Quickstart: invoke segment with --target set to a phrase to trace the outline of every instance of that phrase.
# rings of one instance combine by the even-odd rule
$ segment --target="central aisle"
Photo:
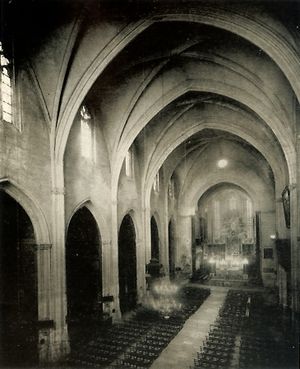
[[[150,369],[189,369],[193,364],[201,345],[209,331],[210,324],[214,322],[218,316],[219,310],[225,300],[229,288],[219,287],[212,287],[210,295],[201,306],[185,323],[182,329],[178,334],[162,352],[158,358],[153,363]]]

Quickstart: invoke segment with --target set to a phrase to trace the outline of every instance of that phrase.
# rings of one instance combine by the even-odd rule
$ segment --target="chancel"
[[[299,360],[300,255],[300,2],[295,0],[88,0],[1,0],[0,12],[0,367],[5,368],[202,369],[297,369]]]

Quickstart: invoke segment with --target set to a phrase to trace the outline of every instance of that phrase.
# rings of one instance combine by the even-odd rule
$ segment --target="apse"
[[[259,241],[256,236],[256,216],[253,201],[247,192],[238,186],[230,183],[221,183],[207,191],[198,201],[198,212],[201,222],[199,222],[201,243],[197,246],[196,255],[196,264],[200,268],[207,269],[213,279],[224,280],[238,280],[246,282],[253,281],[258,279],[259,251]]]

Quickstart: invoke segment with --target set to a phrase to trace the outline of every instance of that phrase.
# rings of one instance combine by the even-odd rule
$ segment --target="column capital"
[[[51,250],[50,249],[52,248],[52,244],[48,244],[44,243],[42,244],[38,244],[34,245],[34,249],[37,251]]]
[[[141,245],[142,243],[142,239],[141,238],[137,238],[135,242],[137,246],[138,245]]]
[[[111,246],[111,240],[103,240],[102,242],[102,246]]]
[[[181,213],[177,215],[179,216],[177,217],[184,218],[191,218],[196,214]]]
[[[149,206],[143,206],[142,211],[143,213],[150,212],[151,212],[151,207]]]

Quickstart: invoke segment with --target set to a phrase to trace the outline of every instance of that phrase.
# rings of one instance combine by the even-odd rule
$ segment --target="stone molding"
[[[36,251],[40,251],[49,250],[52,248],[52,244],[48,244],[44,243],[46,244],[37,244],[33,246]]]

